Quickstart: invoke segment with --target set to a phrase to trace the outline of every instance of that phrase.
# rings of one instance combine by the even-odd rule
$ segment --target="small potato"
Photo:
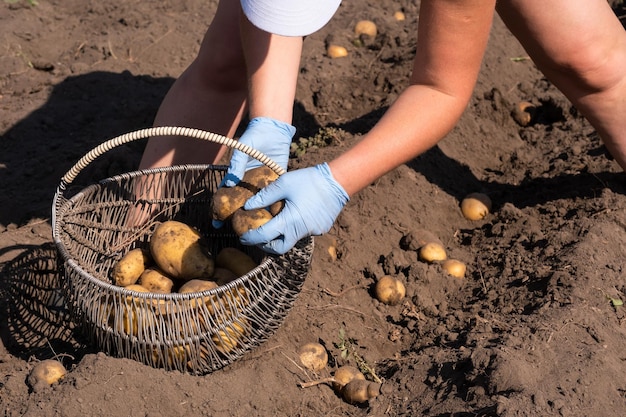
[[[458,260],[452,259],[446,259],[442,264],[443,270],[454,277],[459,278],[464,278],[466,270],[466,265],[462,262]]]
[[[527,101],[520,101],[515,107],[512,112],[512,116],[517,123],[521,126],[528,126],[533,121],[536,111],[536,107],[531,103]]]
[[[257,228],[265,224],[273,218],[272,214],[264,208],[249,210],[238,209],[232,216],[231,222],[233,229],[239,237],[249,230]]]
[[[351,404],[364,403],[380,394],[381,384],[371,381],[358,379],[354,379],[347,383],[342,390],[342,395],[345,401]]]
[[[138,282],[142,286],[151,292],[167,294],[165,293],[171,293],[174,284],[173,280],[160,270],[157,268],[147,268],[141,275]]]
[[[254,192],[246,188],[236,186],[234,187],[221,187],[213,194],[211,207],[212,213],[212,219],[220,221],[227,221],[238,209],[242,208],[247,200],[254,195]]]
[[[366,35],[373,38],[377,35],[377,28],[375,23],[369,20],[360,20],[355,26],[354,31],[357,36]]]
[[[381,302],[388,305],[397,305],[406,296],[406,289],[403,283],[398,279],[389,275],[385,275],[378,280],[375,286],[375,294],[377,299]]]
[[[224,247],[218,254],[216,258],[216,266],[218,267],[227,269],[233,272],[238,277],[243,276],[258,266],[258,265],[251,256],[236,248],[232,247]]]
[[[331,58],[340,58],[345,57],[349,54],[348,53],[347,49],[345,47],[338,45],[332,44],[327,47],[327,55]]]
[[[28,384],[35,390],[54,384],[63,379],[67,372],[61,362],[53,359],[48,359],[37,363],[30,372],[27,378]]]
[[[447,255],[445,249],[442,244],[435,242],[429,242],[421,247],[419,250],[419,258],[423,261],[430,263],[436,262],[443,261],[447,259]]]
[[[491,200],[486,194],[480,193],[471,193],[464,198],[461,203],[461,210],[464,217],[469,220],[480,220],[487,216],[491,209],[492,205]]]
[[[335,372],[333,376],[333,387],[335,391],[340,392],[347,383],[355,379],[365,380],[366,379],[364,375],[357,367],[350,365],[345,365],[338,368]]]
[[[323,369],[327,366],[328,362],[328,353],[323,345],[319,343],[314,342],[310,342],[305,344],[299,348],[298,353],[301,363],[308,369],[314,371],[319,371]]]
[[[128,285],[135,284],[144,270],[152,264],[152,260],[149,251],[140,248],[136,248],[129,251],[118,261],[117,261],[112,270],[112,277],[113,281],[116,285],[124,287]]]
[[[405,19],[405,14],[401,11],[396,11],[394,14],[394,18],[398,21],[404,21]]]
[[[150,239],[150,249],[152,257],[159,268],[170,277],[178,279],[188,280],[198,278],[208,278],[212,276],[214,269],[214,261],[199,232],[184,223],[176,221],[166,221],[157,226]]]

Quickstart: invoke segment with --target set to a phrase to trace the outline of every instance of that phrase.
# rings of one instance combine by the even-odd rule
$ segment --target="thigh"
[[[624,29],[606,0],[500,0],[497,6],[497,11],[507,26],[518,39],[541,70],[573,73],[579,75],[592,72],[617,55],[623,55],[626,45]]]
[[[245,63],[241,41],[240,26],[240,18],[241,8],[239,0],[220,0],[212,20],[205,34],[199,50],[198,55],[194,63],[200,67],[200,71],[206,75],[211,74],[214,76],[223,76],[231,71],[240,72],[236,69],[245,69]]]

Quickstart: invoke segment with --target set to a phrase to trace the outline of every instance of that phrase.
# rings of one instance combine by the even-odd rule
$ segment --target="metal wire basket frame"
[[[73,320],[93,344],[112,356],[134,359],[147,365],[194,374],[206,374],[228,365],[268,339],[280,326],[291,309],[307,276],[313,251],[313,237],[302,239],[293,249],[281,256],[269,255],[254,247],[242,246],[229,224],[218,230],[211,227],[210,210],[211,198],[224,177],[227,167],[219,165],[185,165],[136,171],[111,177],[71,193],[70,187],[80,172],[109,150],[130,142],[151,137],[178,136],[210,141],[237,149],[260,161],[281,176],[285,171],[265,155],[235,140],[202,130],[179,127],[155,127],[127,133],[104,142],[85,155],[63,176],[54,196],[52,208],[53,240],[59,254],[64,298]],[[229,283],[212,290],[185,294],[179,293],[163,294],[136,292],[114,285],[109,276],[114,264],[130,249],[146,246],[154,229],[160,222],[173,219],[181,221],[199,230],[208,243],[212,255],[227,247],[237,247],[258,261],[258,267]],[[133,214],[138,211],[148,216],[140,222],[132,221]]]

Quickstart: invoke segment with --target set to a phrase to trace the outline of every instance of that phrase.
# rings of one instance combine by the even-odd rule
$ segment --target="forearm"
[[[250,119],[261,116],[275,119],[291,124],[303,40],[302,37],[288,37],[270,34],[255,27],[242,14],[241,21],[242,42],[248,71],[248,87],[249,91],[248,108]]]
[[[364,136],[355,146],[329,163],[333,176],[343,187],[350,196],[364,188],[383,175],[432,147],[452,129],[459,119],[467,103],[467,98],[452,96],[423,85],[413,85],[404,91],[373,129]]]

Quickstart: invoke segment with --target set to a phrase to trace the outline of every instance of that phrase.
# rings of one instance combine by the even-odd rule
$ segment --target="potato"
[[[146,288],[146,289],[151,292],[167,294],[165,293],[171,293],[174,284],[173,280],[157,268],[147,268],[141,275],[138,282],[142,287]]]
[[[375,23],[369,20],[360,20],[355,26],[354,31],[357,36],[364,35],[374,38],[377,34],[377,28]]]
[[[406,296],[406,290],[404,284],[398,279],[389,275],[385,275],[378,280],[375,286],[375,294],[377,299],[381,302],[388,305],[397,305]]]
[[[139,332],[139,322],[141,321],[145,324],[150,314],[154,314],[145,308],[138,306],[133,296],[127,296],[126,303],[120,303],[116,309],[114,309],[112,304],[109,316],[109,325],[116,331],[125,333],[125,334],[137,336]],[[124,288],[131,291],[142,292],[151,292],[147,289],[139,284],[134,284],[124,287]],[[116,316],[121,312],[121,317]],[[154,316],[151,320],[155,320]]]
[[[236,248],[232,247],[224,247],[217,255],[215,262],[216,267],[224,268],[233,272],[238,277],[243,276],[258,266],[258,265],[251,256]]]
[[[140,248],[136,248],[127,252],[121,259],[117,261],[112,270],[112,277],[113,281],[116,285],[124,287],[136,283],[143,271],[153,263],[149,251]]]
[[[515,107],[512,112],[512,116],[517,123],[521,126],[525,126],[529,125],[533,121],[536,111],[536,107],[531,103],[527,101],[520,101]]]
[[[218,284],[214,281],[211,280],[196,279],[188,281],[179,288],[178,292],[183,294],[201,292],[211,290],[217,288]],[[213,312],[211,302],[211,296],[206,296],[200,301],[193,299],[190,300],[191,304],[194,308],[201,304],[199,302],[205,304],[211,313]]]
[[[447,259],[442,263],[442,267],[444,271],[453,276],[457,278],[464,278],[466,270],[466,265],[462,262],[458,260],[454,259]]]
[[[405,19],[405,14],[401,11],[396,11],[394,14],[394,18],[398,21],[404,21]]]
[[[192,293],[206,291],[217,288],[218,284],[214,281],[211,280],[196,279],[188,281],[179,288],[178,293]]]
[[[347,383],[355,379],[365,380],[366,379],[364,375],[357,367],[350,365],[345,365],[340,367],[334,372],[333,379],[333,388],[339,393]]]
[[[278,174],[268,167],[264,165],[247,171],[238,186],[251,189],[252,192],[255,193],[261,189],[265,187],[278,178]]]
[[[54,384],[63,379],[67,372],[64,366],[58,360],[48,359],[37,363],[31,370],[27,378],[28,384],[35,390]]]
[[[354,404],[367,402],[370,399],[379,395],[380,393],[381,384],[372,381],[357,379],[353,379],[344,386],[342,393],[343,398],[349,403]]]
[[[461,203],[461,210],[464,217],[469,220],[480,220],[484,218],[490,212],[492,205],[491,200],[486,194],[480,193],[471,193],[464,198]]]
[[[214,270],[214,261],[199,232],[184,223],[172,220],[161,223],[155,230],[150,239],[150,251],[155,262],[160,269],[172,278],[187,280],[198,278],[210,278]]]
[[[424,229],[416,229],[409,232],[403,236],[400,243],[402,248],[406,250],[418,250],[427,243],[434,242],[438,243],[443,245],[439,238],[433,233],[428,230]]]
[[[270,212],[264,208],[249,210],[239,209],[232,215],[231,222],[233,229],[239,237],[249,230],[257,228],[263,225],[273,218]]]
[[[186,364],[191,369],[190,363],[188,362],[188,358],[191,357],[191,347],[188,345],[178,345],[170,346],[166,345],[164,348],[164,352],[157,348],[152,349],[152,357],[154,365],[163,367],[168,366],[175,369],[181,369],[178,365],[179,363]]]
[[[323,369],[327,366],[328,362],[328,354],[324,346],[319,343],[315,342],[305,343],[298,351],[298,353],[301,363],[308,369],[314,371],[319,371]]]
[[[229,269],[216,266],[212,279],[220,286],[221,286],[233,281],[240,276]],[[256,263],[253,264],[256,265]]]
[[[445,249],[441,243],[435,242],[430,242],[422,246],[419,250],[419,258],[423,261],[430,263],[436,262],[443,261],[447,259],[447,255]]]
[[[338,45],[332,44],[327,47],[327,55],[331,58],[339,58],[344,57],[348,55],[348,51],[345,47]]]
[[[241,345],[243,337],[248,331],[249,325],[246,319],[241,317],[234,321],[226,325],[224,329],[219,330],[210,337],[215,344],[217,350],[223,353],[229,353],[237,347]]]
[[[242,208],[246,201],[255,194],[251,190],[241,187],[236,186],[234,187],[221,187],[213,194],[211,207],[212,213],[212,219],[220,221],[227,221],[238,209]]]

